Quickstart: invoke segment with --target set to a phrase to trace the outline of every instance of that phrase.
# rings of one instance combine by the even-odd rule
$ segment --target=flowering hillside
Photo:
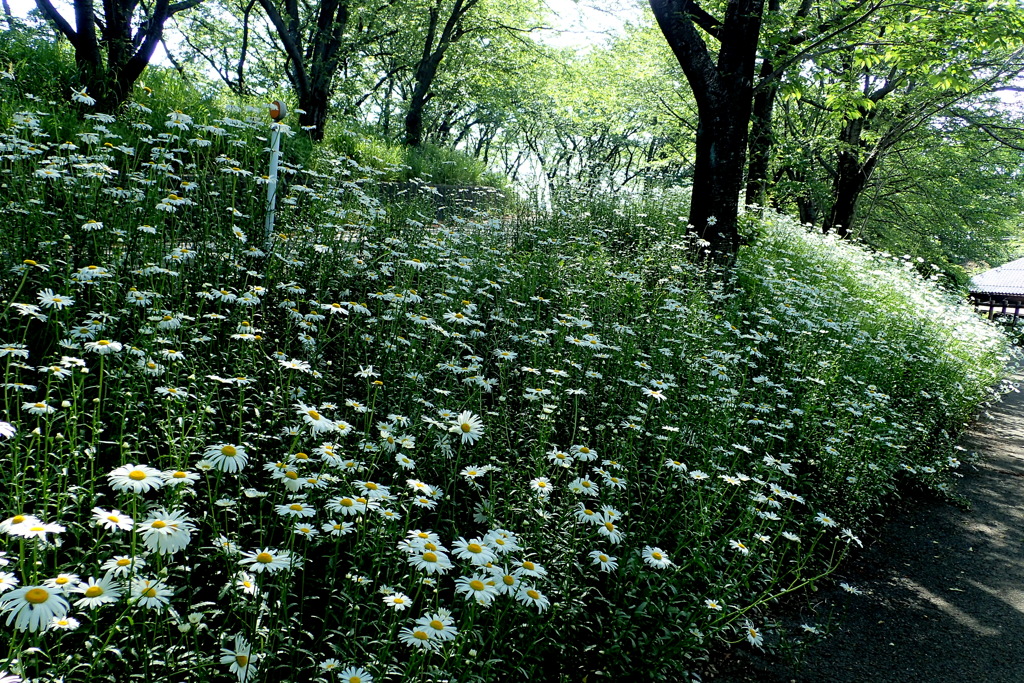
[[[668,679],[696,672],[713,642],[764,647],[771,600],[826,577],[900,479],[942,489],[957,466],[954,435],[1002,377],[1005,345],[1000,334],[917,277],[909,265],[811,235],[781,217],[765,217],[732,278],[724,280],[690,261],[679,208],[670,197],[619,206],[586,203],[547,214],[496,217],[471,212],[439,222],[428,202],[388,206],[375,197],[373,172],[344,157],[320,159],[314,169],[285,163],[275,234],[263,234],[267,126],[253,109],[203,116],[135,107],[120,119],[88,113],[80,130],[41,102],[14,112],[0,131],[0,201],[4,205],[0,351],[4,374],[0,451],[0,626],[11,647],[0,651],[1,680],[330,681]]]

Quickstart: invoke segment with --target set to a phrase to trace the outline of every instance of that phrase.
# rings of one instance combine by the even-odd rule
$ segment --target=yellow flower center
[[[289,506],[289,509],[293,511],[299,512],[303,510],[304,509],[303,505],[302,505],[298,503],[294,503]]]
[[[49,599],[49,594],[44,588],[33,588],[24,595],[25,600],[29,603],[35,605],[41,604],[45,602]]]
[[[104,594],[104,590],[100,586],[94,585],[88,587],[84,593],[86,598],[93,598],[98,597]]]
[[[354,501],[352,499],[348,498],[344,498],[339,501],[340,505],[344,507],[351,507],[354,505]]]
[[[97,346],[105,346],[110,345],[111,342],[108,340],[101,340],[97,341]]]
[[[244,668],[248,666],[249,657],[246,655],[237,654],[235,657],[236,662],[239,666]]]
[[[131,471],[128,475],[129,478],[134,481],[143,481],[146,477],[146,473],[140,470],[136,469]]]
[[[475,543],[469,543],[467,546],[467,550],[472,553],[479,553],[483,552],[483,548],[479,544]]]
[[[372,482],[367,482],[365,486],[366,489],[369,490],[374,491],[379,489],[378,485]]]
[[[270,553],[266,552],[261,552],[255,557],[256,561],[262,564],[268,564],[272,562],[274,558]]]
[[[424,641],[429,640],[429,635],[425,631],[419,630],[413,631],[413,637],[419,640]],[[431,623],[432,627],[434,623],[441,624],[435,620],[435,621]]]
[[[481,591],[485,589],[485,584],[478,580],[471,580],[469,586],[475,591]]]
[[[533,571],[535,568],[535,564],[529,561],[525,561],[521,564],[523,568],[529,571]]]
[[[590,453],[590,449],[586,447],[580,447],[579,452],[584,454],[588,454]]]
[[[427,542],[424,546],[424,549],[430,551],[435,551],[437,550],[437,546],[431,542]]]
[[[224,445],[220,450],[223,455],[229,457],[233,457],[237,455],[237,450],[234,446],[230,445]]]
[[[31,259],[26,259],[22,262],[26,265],[32,266],[36,266],[37,262]]]
[[[461,429],[464,433],[468,433],[472,430],[472,426],[468,423],[465,422],[460,425]]]
[[[598,556],[601,563],[606,563],[610,560],[609,559],[607,555],[602,554]]]
[[[161,520],[156,520],[151,523],[151,528],[158,529],[166,528],[168,526],[167,523]]]
[[[145,590],[142,594],[142,596],[148,598],[157,598],[157,591],[152,587]]]
[[[437,562],[438,558],[436,554],[428,551],[423,554],[422,559],[427,562],[432,563]]]
[[[656,552],[652,552],[652,554],[651,555],[653,559],[658,560],[660,561],[663,557],[661,553]]]
[[[121,558],[116,561],[116,565],[119,567],[124,567],[130,565],[132,561],[128,558]]]
[[[298,473],[294,471],[288,471],[285,473],[285,477],[289,479],[294,480],[298,478]]]
[[[310,410],[306,412],[313,420],[317,421],[321,419],[321,418],[320,414],[316,411],[314,410]]]
[[[61,576],[54,580],[57,585],[64,585],[68,583],[69,583],[69,579],[66,577]]]
[[[507,586],[511,586],[515,584],[515,577],[508,575],[504,575],[502,578],[502,582]]]
[[[119,523],[120,522],[120,518],[118,516],[114,515],[110,515],[106,518],[110,521],[115,523]]]
[[[614,523],[610,522],[606,522],[605,521],[604,526],[609,532],[614,531],[615,528]]]
[[[19,524],[25,521],[26,517],[23,515],[15,515],[11,520],[12,524]]]
[[[538,600],[540,598],[540,594],[536,591],[532,589],[527,589],[526,593],[530,598],[534,600]]]
[[[187,473],[183,471],[177,471],[172,474],[172,478],[179,479],[183,479],[188,477]]]
[[[430,627],[436,630],[444,630],[444,624],[440,621],[435,619],[430,622]]]
[[[308,454],[301,452],[295,454],[295,459],[300,459],[304,460],[309,458]]]

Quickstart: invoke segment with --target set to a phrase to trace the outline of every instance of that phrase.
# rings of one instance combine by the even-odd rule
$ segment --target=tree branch
[[[60,32],[66,37],[77,50],[79,44],[78,35],[67,20],[60,14],[49,0],[36,0],[37,7],[44,16],[55,24]]]

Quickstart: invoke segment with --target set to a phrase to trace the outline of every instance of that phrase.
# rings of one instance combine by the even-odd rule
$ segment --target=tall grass
[[[385,182],[405,182],[417,180],[435,184],[483,186],[505,188],[508,183],[505,179],[488,171],[484,162],[463,152],[427,143],[414,147],[387,140],[359,127],[343,128],[337,124],[329,128],[324,148],[334,154],[351,158],[365,168],[378,171],[378,180]]]
[[[266,128],[254,110],[197,116],[136,107],[118,121],[89,117],[78,132],[47,130],[63,114],[43,102],[15,111],[0,138],[0,202],[5,206],[0,354],[4,369],[0,503],[5,649],[0,668],[38,680],[502,680],[679,680],[699,671],[712,642],[763,647],[773,599],[827,578],[863,526],[902,479],[942,489],[958,465],[951,437],[1003,375],[1003,337],[899,262],[807,233],[784,217],[765,216],[733,276],[725,277],[694,260],[678,201],[667,195],[630,203],[599,199],[501,219],[472,213],[439,224],[426,204],[384,205],[368,193],[380,173],[346,156],[326,156],[316,171],[287,163],[277,227],[268,242],[263,233]]]

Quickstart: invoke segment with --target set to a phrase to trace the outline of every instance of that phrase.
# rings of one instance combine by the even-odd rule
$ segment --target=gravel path
[[[833,626],[828,638],[810,648],[797,667],[772,656],[742,655],[721,663],[720,671],[705,676],[705,681],[784,683],[941,683],[949,682],[1024,683],[1024,393],[1012,393],[986,412],[960,443],[982,457],[976,465],[962,465],[963,475],[958,491],[970,502],[969,510],[932,500],[913,504],[885,524],[863,551],[839,571],[835,582],[846,581],[864,591],[859,597],[834,588],[820,590],[818,615],[833,614]]]

